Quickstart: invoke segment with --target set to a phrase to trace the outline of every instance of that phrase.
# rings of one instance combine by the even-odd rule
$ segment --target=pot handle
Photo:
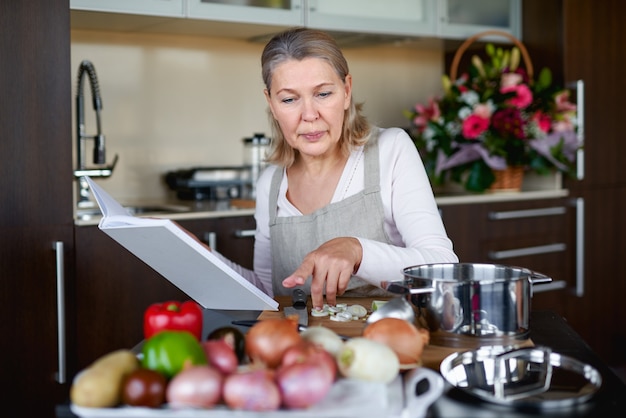
[[[404,381],[404,396],[405,402],[401,417],[404,418],[422,418],[426,416],[426,413],[431,404],[437,400],[443,393],[444,389],[444,382],[441,376],[435,372],[424,367],[418,367],[407,372]],[[418,393],[418,384],[425,380],[429,383],[426,391]]]
[[[510,401],[525,398],[543,393],[550,389],[553,369],[552,368],[551,358],[552,350],[548,347],[541,346],[539,347],[527,347],[516,349],[497,355],[494,359],[494,381],[493,385],[495,398],[506,401]],[[529,363],[533,363],[537,381],[518,385],[511,381],[512,372],[509,368],[511,364],[518,366],[517,360]],[[508,383],[510,388],[505,387]]]
[[[530,281],[532,285],[552,282],[552,278],[541,273],[536,272],[531,270]]]
[[[427,287],[413,288],[406,285],[401,282],[395,282],[382,282],[381,286],[389,292],[397,294],[406,295],[412,295],[416,294],[431,293],[435,291],[435,287]]]

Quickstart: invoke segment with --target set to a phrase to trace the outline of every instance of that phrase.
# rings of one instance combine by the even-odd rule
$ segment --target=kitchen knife
[[[297,315],[299,319],[298,320],[299,325],[304,326],[308,326],[308,317],[307,300],[308,298],[305,292],[301,289],[298,288],[293,290],[292,297],[292,307],[284,307],[284,313],[285,317],[293,315]]]
[[[247,327],[251,327],[263,320],[255,319],[253,320],[235,320],[231,321],[231,324],[234,325]],[[298,331],[301,332],[305,331],[308,327],[303,325],[298,324]],[[350,339],[351,337],[341,334],[337,334],[342,340],[346,341]]]

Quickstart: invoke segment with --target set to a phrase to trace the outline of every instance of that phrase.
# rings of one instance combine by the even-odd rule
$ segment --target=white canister
[[[243,139],[244,145],[244,153],[243,157],[244,165],[250,167],[251,173],[251,198],[256,198],[256,185],[259,175],[263,168],[267,165],[266,158],[270,143],[270,138],[266,137],[264,133],[256,133],[251,137]]]

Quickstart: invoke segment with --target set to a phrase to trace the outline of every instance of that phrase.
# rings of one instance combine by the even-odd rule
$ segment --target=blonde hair
[[[268,42],[264,49],[261,57],[262,69],[262,77],[267,90],[270,91],[273,74],[276,67],[285,61],[293,59],[300,61],[306,58],[318,58],[327,61],[336,72],[344,83],[349,72],[348,63],[335,40],[328,34],[322,31],[305,28],[292,28],[276,35]],[[365,144],[368,139],[371,128],[366,118],[362,114],[362,103],[356,104],[351,96],[350,105],[345,111],[340,142],[343,152],[348,153],[353,147]],[[267,162],[288,167],[295,161],[296,152],[286,141],[278,123],[273,117],[272,113],[268,109],[268,113],[272,134],[272,139]]]

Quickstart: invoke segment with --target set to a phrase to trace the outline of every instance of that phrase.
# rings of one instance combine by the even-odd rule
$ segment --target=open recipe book
[[[130,215],[127,210],[91,179],[85,177],[104,216],[99,223],[100,229],[204,307],[210,309],[237,310],[278,310],[278,303],[247,280],[216,256],[207,248],[169,219],[140,218]]]

